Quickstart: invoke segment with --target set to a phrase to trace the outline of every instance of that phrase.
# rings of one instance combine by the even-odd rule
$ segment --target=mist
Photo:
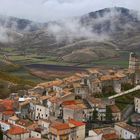
[[[0,6],[1,4],[0,11],[0,15],[14,16],[15,17],[29,19],[38,22],[44,22],[61,19],[64,18],[76,16],[80,16],[90,12],[105,8],[114,7],[122,7],[126,8],[140,11],[140,6],[139,8],[140,2],[139,0],[94,0],[0,0]]]
[[[63,41],[72,42],[76,40],[83,39],[92,39],[92,41],[102,41],[111,39],[111,38],[110,34],[118,30],[118,28],[122,29],[124,32],[128,30],[128,29],[132,29],[136,28],[131,23],[127,23],[127,21],[123,25],[120,21],[120,19],[122,15],[121,11],[119,11],[115,8],[111,8],[109,12],[106,12],[102,15],[100,15],[97,11],[96,15],[96,19],[95,17],[93,18],[88,14],[85,15],[81,17],[73,18],[67,18],[59,21],[53,22],[50,23],[47,28],[48,33],[54,37],[55,37],[56,41],[59,43]],[[132,16],[134,19],[138,19],[138,13],[132,10],[130,10],[128,14]],[[82,21],[83,18],[85,23],[82,23]],[[100,28],[100,29],[97,28],[101,27]]]

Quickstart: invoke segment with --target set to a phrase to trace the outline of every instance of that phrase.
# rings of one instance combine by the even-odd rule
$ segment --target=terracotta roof
[[[56,96],[54,96],[50,98],[49,101],[53,103],[57,103],[61,100]]]
[[[128,123],[122,122],[118,123],[116,125],[122,128],[127,130],[128,131],[129,131],[134,134],[138,133],[139,131],[137,128],[127,124]]]
[[[115,74],[117,77],[121,78],[126,77],[126,75],[122,73],[119,72]]]
[[[98,135],[102,134],[103,133],[102,129],[94,129],[93,131]]]
[[[115,133],[115,129],[111,127],[106,127],[104,128],[95,129],[93,130],[97,135],[104,134],[102,135],[111,134]]]
[[[89,76],[88,74],[83,72],[84,73],[76,73],[76,75],[82,78],[86,77],[90,77]]]
[[[40,138],[27,138],[29,139],[25,139],[28,140],[44,140]]]
[[[65,101],[61,104],[65,106],[66,105],[76,105],[78,103],[74,100],[68,100],[70,101]]]
[[[105,75],[101,77],[100,80],[103,81],[107,81],[112,80],[112,76],[110,75]]]
[[[38,127],[38,124],[36,123],[34,123],[32,124],[26,127],[28,128],[26,129],[33,130]]]
[[[70,127],[68,123],[59,123],[61,122],[57,123],[59,122],[55,122],[50,126],[58,130],[61,130],[70,129]]]
[[[17,121],[16,124],[18,124],[18,125],[27,127],[33,123],[28,120],[24,119],[21,119]]]
[[[121,112],[119,108],[115,105],[110,105],[112,106],[109,106],[112,111],[112,113],[116,113]]]
[[[15,112],[13,111],[4,111],[3,114],[6,115],[11,116],[15,114]]]
[[[0,120],[0,122],[6,124],[10,125],[12,124],[6,121]]]
[[[79,121],[73,120],[75,119],[70,119],[68,122],[71,124],[75,125],[76,127],[83,126],[86,124],[84,123]]]
[[[80,88],[81,86],[81,84],[79,83],[73,83],[73,87],[76,88]]]
[[[71,83],[73,82],[80,81],[82,79],[78,76],[74,75],[70,77],[68,77],[63,79],[65,83],[66,82]]]
[[[83,107],[76,105],[67,105],[63,107],[69,109],[74,110],[79,110],[83,109]]]
[[[13,120],[16,121],[20,119],[17,117],[17,116],[13,116],[9,118],[9,120]]]
[[[86,70],[88,71],[88,72],[92,74],[96,74],[101,73],[95,68],[90,68]]]
[[[30,104],[31,100],[27,100],[25,101],[20,103],[20,106],[25,106],[29,104]]]
[[[50,98],[52,96],[42,96],[41,95],[40,100],[46,100]]]
[[[92,83],[97,84],[95,83],[100,83],[102,82],[98,79],[93,79]]]
[[[25,129],[18,126],[14,126],[12,127],[8,130],[8,134],[13,135],[18,135],[26,133],[27,133],[29,132]]]
[[[103,138],[106,140],[118,140],[119,139],[118,135],[115,134],[117,133],[113,133],[111,134],[107,134],[103,135]]]
[[[58,86],[62,84],[64,82],[61,80],[56,80],[54,81],[47,82],[43,83],[41,83],[37,86],[42,86],[46,88],[49,88],[54,86]]]
[[[2,100],[0,103],[0,106],[2,106],[6,109],[4,110],[13,110],[14,105],[14,101],[12,100],[4,99],[6,100]]]

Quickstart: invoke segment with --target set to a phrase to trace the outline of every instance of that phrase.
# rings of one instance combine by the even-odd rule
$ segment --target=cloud
[[[125,19],[122,24],[122,20],[122,12],[117,8],[113,8],[109,10],[111,11],[107,11],[103,14],[96,13],[96,17],[95,14],[91,19],[91,15],[86,15],[81,17],[83,18],[68,18],[61,20],[56,23],[57,22],[50,22],[47,27],[47,32],[51,35],[55,37],[57,42],[60,43],[64,41],[71,42],[81,39],[91,39],[94,41],[102,41],[107,40],[111,38],[111,34],[117,31],[123,30],[125,32],[131,29],[135,29],[133,18],[137,18],[137,12],[130,10],[128,14],[129,14],[129,16],[124,14],[123,17]],[[131,18],[132,22],[129,21]],[[131,14],[133,17],[132,19]]]
[[[104,33],[100,34],[97,33],[92,31],[92,27],[88,26],[88,27],[83,26],[78,19],[72,19],[68,20],[63,20],[59,23],[61,24],[50,24],[47,29],[48,33],[53,36],[54,36],[57,42],[60,43],[63,41],[66,41],[70,43],[71,42],[75,41],[75,40],[83,38],[84,39],[90,39],[98,41],[102,41],[103,40],[108,39],[108,35]]]
[[[59,19],[69,17],[82,15],[92,11],[98,10],[103,8],[110,7],[119,6],[128,8],[140,11],[139,4],[140,6],[140,1],[138,0],[94,0],[0,0],[0,6],[1,4],[0,10],[0,14],[14,16],[22,18],[26,18],[32,20],[34,20],[40,22],[46,22],[46,21]]]

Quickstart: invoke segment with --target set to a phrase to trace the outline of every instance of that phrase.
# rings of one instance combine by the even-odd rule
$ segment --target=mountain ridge
[[[82,62],[86,63],[87,62],[99,60],[103,55],[103,58],[114,57],[119,55],[119,51],[115,50],[127,50],[139,49],[140,45],[140,22],[139,17],[137,12],[135,11],[120,7],[116,7],[112,8],[107,8],[97,11],[86,14],[80,17],[72,18],[64,20],[45,23],[40,24],[35,30],[27,30],[23,34],[23,36],[18,38],[14,43],[14,45],[19,51],[27,53],[31,53],[35,48],[37,55],[52,55],[58,57],[60,61],[75,62]],[[88,60],[82,60],[83,56],[87,56],[87,52],[84,51],[88,49],[89,56]],[[25,25],[28,24],[30,25],[30,22],[27,21],[22,28],[25,29]],[[105,53],[104,49],[107,49],[106,54],[101,55]],[[77,58],[72,56],[77,55]],[[22,19],[21,22],[18,22],[19,24],[22,23]],[[71,46],[68,48],[65,46]],[[28,51],[30,48],[30,52]]]

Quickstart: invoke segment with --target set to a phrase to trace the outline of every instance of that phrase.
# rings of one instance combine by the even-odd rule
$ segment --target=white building
[[[98,134],[98,133],[92,130],[90,130],[89,133],[88,137],[84,140],[102,140],[102,137],[103,133]]]
[[[115,129],[119,137],[120,138],[128,140],[137,139],[139,135],[140,131],[136,128],[127,124],[123,122],[122,122],[115,124]]]
[[[10,129],[10,124],[6,122],[0,121],[0,127],[3,132],[4,132]]]
[[[135,111],[136,113],[140,113],[140,97],[135,97],[134,99]]]
[[[41,138],[41,133],[37,131],[33,130],[35,131],[32,130],[30,133],[31,138]]]
[[[49,115],[49,109],[48,108],[41,105],[36,105],[35,108],[35,120],[44,119],[48,119]]]
[[[136,54],[133,52],[131,52],[129,58],[129,69],[131,69],[135,71],[135,70],[139,69],[139,61]]]
[[[49,133],[49,129],[51,122],[48,120],[41,119],[38,121],[38,125],[44,130],[41,132],[44,136],[44,134],[48,134]]]

